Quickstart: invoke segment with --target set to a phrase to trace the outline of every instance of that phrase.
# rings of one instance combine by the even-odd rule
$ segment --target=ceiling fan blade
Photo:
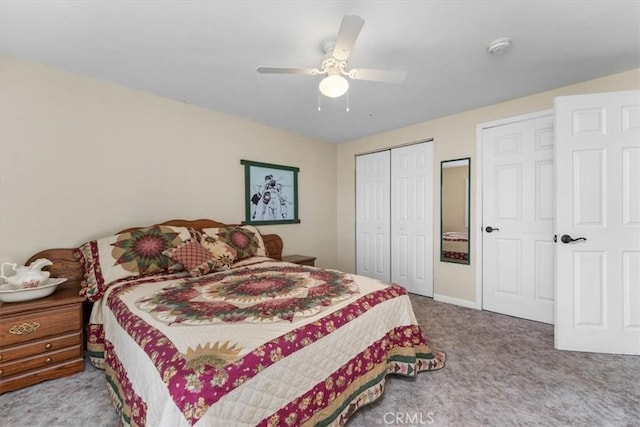
[[[268,74],[293,74],[314,75],[323,74],[322,71],[315,68],[296,68],[274,67],[258,67],[257,70],[259,73]]]
[[[356,15],[348,15],[343,18],[336,41],[334,49],[332,54],[335,59],[342,61],[348,58],[355,42],[364,24],[364,20],[360,17]]]
[[[348,74],[351,79],[358,80],[363,80],[392,83],[401,83],[406,78],[406,72],[402,71],[390,70],[366,69],[356,69],[358,68],[349,70]]]

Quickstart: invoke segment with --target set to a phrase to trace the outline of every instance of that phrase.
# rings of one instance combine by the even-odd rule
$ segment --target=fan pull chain
[[[346,101],[347,105],[346,106],[346,112],[349,112],[350,110],[350,100],[349,91],[347,91],[346,97]]]
[[[318,91],[318,96],[317,107],[317,111],[321,112],[320,111],[322,110],[321,105],[321,101],[322,95],[320,91]]]

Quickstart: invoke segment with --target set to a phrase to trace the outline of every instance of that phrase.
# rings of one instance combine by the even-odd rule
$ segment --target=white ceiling
[[[338,143],[561,86],[640,67],[640,1],[434,1],[55,1],[0,1],[0,52],[53,66],[226,113],[329,142]],[[322,111],[317,111],[319,76],[287,75],[265,75],[255,72],[256,66],[320,67],[322,41],[337,34],[343,15],[358,14],[366,21],[349,59],[349,67],[396,69],[407,71],[406,81],[399,85],[352,80],[349,94],[350,112],[346,111],[347,97],[322,100]],[[486,50],[488,43],[501,36],[513,39],[512,49],[504,56],[490,56]]]

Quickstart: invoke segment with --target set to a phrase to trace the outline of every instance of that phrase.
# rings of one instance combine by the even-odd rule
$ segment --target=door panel
[[[396,236],[394,240],[397,242],[397,247],[393,247],[397,260],[392,267],[395,271],[392,274],[394,278],[393,281],[397,283],[405,283],[410,280],[409,263],[409,258],[411,253],[408,248],[409,244],[409,236],[403,233]]]
[[[634,330],[640,330],[640,310],[637,308],[640,307],[640,252],[625,252],[623,255],[623,297],[624,303],[623,314],[624,316],[623,325],[625,329]]]
[[[559,239],[556,249],[556,324],[555,331],[556,349],[631,354],[640,354],[640,154],[640,91],[629,91],[555,98],[556,133],[556,159],[558,166],[556,180],[556,229]],[[562,235],[583,239],[562,243]]]
[[[573,170],[574,172],[572,181],[573,185],[571,197],[573,198],[574,214],[573,226],[593,226],[606,227],[605,213],[606,201],[604,198],[604,184],[606,175],[605,154],[604,150],[596,149],[598,150],[586,150],[574,151],[573,156]]]
[[[483,200],[482,206],[483,228],[489,226],[499,229],[490,233],[485,230],[482,234],[483,254],[482,276],[484,309],[547,323],[553,323],[555,248],[553,241],[555,206],[554,187],[553,117],[549,116],[519,121],[483,130],[482,138]]]
[[[623,158],[622,165],[623,169],[622,173],[623,177],[622,189],[623,205],[623,223],[625,227],[633,226],[637,227],[640,226],[640,169],[633,166],[640,164],[640,148],[623,148],[622,153]]]
[[[522,169],[519,163],[514,165],[507,165],[496,168],[496,176],[494,182],[496,187],[494,194],[496,207],[495,210],[495,216],[497,220],[521,220],[522,195],[521,190],[523,188],[522,181]]]
[[[574,287],[575,297],[574,303],[575,307],[575,324],[578,326],[604,326],[604,317],[606,308],[604,305],[605,286],[604,279],[604,272],[606,269],[604,252],[582,252],[574,251],[574,276],[576,280]]]
[[[535,193],[534,206],[536,217],[536,221],[553,221],[555,214],[555,192],[549,192],[549,189],[554,189],[554,166],[552,160],[546,160],[544,161],[539,161],[535,163]]]
[[[356,273],[388,282],[391,276],[390,271],[390,157],[389,150],[356,157]]]
[[[535,298],[553,303],[554,299],[554,277],[555,273],[554,269],[555,265],[555,243],[547,241],[535,241],[535,262],[538,267],[535,273]]]
[[[391,234],[392,238],[391,251],[391,280],[405,287],[410,292],[433,297],[433,221],[432,217],[433,207],[433,143],[421,143],[391,150],[391,161],[392,165],[391,176]]]

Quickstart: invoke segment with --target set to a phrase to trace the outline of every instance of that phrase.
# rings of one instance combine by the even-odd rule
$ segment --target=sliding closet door
[[[390,267],[390,151],[384,151],[356,157],[356,270],[358,274],[388,282],[391,278]]]
[[[405,287],[409,292],[432,297],[433,293],[433,143],[421,143],[391,150],[391,281]]]

